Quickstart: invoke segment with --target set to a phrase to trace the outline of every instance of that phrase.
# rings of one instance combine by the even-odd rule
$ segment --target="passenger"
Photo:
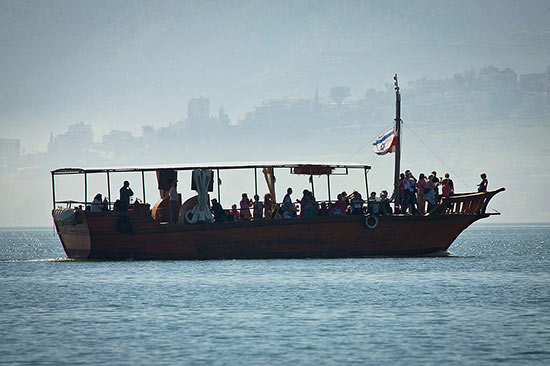
[[[352,196],[351,200],[352,212],[353,215],[360,215],[364,214],[363,208],[364,200],[363,200],[361,195],[358,191],[354,190]]]
[[[293,193],[292,188],[289,187],[287,190],[287,194],[284,196],[283,201],[281,208],[283,218],[289,218],[296,217],[296,209],[293,204],[292,201],[291,197],[292,191]]]
[[[225,222],[227,218],[226,219],[226,214],[223,208],[216,198],[211,199],[212,205],[211,209],[214,216],[215,223],[216,222]],[[235,211],[236,209],[236,204],[235,206]]]
[[[329,210],[327,206],[326,202],[322,201],[320,205],[320,209],[318,211],[318,216],[329,216]]]
[[[264,216],[267,220],[268,219],[272,218],[273,209],[273,205],[272,198],[270,193],[268,193],[264,195]]]
[[[380,214],[380,199],[376,197],[376,192],[372,191],[368,200],[368,212],[371,214],[376,215]]]
[[[350,204],[351,194],[349,197],[346,192],[347,191],[344,191],[341,193],[346,206],[346,210],[347,208]]]
[[[253,210],[253,214],[254,220],[261,220],[263,215],[263,213],[264,203],[259,200],[259,195],[256,194],[254,197]]]
[[[342,192],[337,196],[337,200],[333,206],[333,208],[331,212],[331,216],[342,216],[344,215],[347,208]]]
[[[427,210],[426,212],[428,213],[435,207],[436,203],[436,199],[434,186],[435,186],[433,174],[430,174],[426,183],[426,188],[424,192],[424,197],[427,202]]]
[[[241,220],[239,212],[237,209],[237,205],[235,204],[233,204],[231,209],[230,212],[231,217],[232,215],[232,220],[229,221],[239,221]]]
[[[415,192],[417,190],[416,185],[417,187],[417,181],[410,171],[411,170],[406,170],[405,175],[406,178],[405,183],[405,205],[402,213],[404,213],[408,210],[410,214],[419,214],[415,206],[417,198]]]
[[[444,178],[441,183],[442,183],[442,197],[449,197],[450,195],[451,190],[449,180],[448,178]]]
[[[178,220],[179,212],[178,208],[179,202],[177,190],[177,180],[173,180],[171,186],[169,193],[170,213],[170,222],[173,224],[177,224]]]
[[[102,204],[102,208],[101,206],[102,211],[109,211],[109,201],[107,197],[104,197]]]
[[[254,206],[253,205],[253,202],[248,198],[247,193],[242,193],[242,198],[240,202],[240,215],[242,220],[250,220],[252,217],[250,211],[250,207]]]
[[[92,202],[91,203],[90,212],[101,212],[103,211],[103,207],[102,196],[99,192],[98,194],[96,194]]]
[[[380,214],[385,215],[391,215],[392,213],[392,209],[390,204],[390,200],[388,198],[388,192],[385,190],[383,190],[380,195],[380,202],[379,206],[380,210]]]
[[[313,196],[311,192],[306,189],[303,192],[303,196],[301,200],[297,201],[301,204],[301,215],[304,217],[313,217],[314,215],[314,207]]]
[[[130,201],[130,197],[134,195],[133,191],[129,188],[129,184],[130,185],[128,181],[124,181],[122,186],[119,191],[120,195],[120,211],[128,211]]]
[[[433,187],[435,199],[435,203],[438,204],[440,200],[440,196],[439,191],[440,180],[437,176],[437,175],[436,171],[432,171],[432,173],[431,173],[433,177],[432,181],[433,183]]]
[[[404,173],[400,173],[400,176],[398,184],[399,192],[399,199],[397,203],[399,204],[400,213],[405,213],[406,208],[405,193],[405,183],[406,179]]]
[[[425,173],[421,173],[418,180],[417,185],[417,202],[418,210],[421,215],[425,214],[425,203],[426,201],[425,199],[426,183],[427,185],[426,178],[424,174]]]
[[[486,192],[487,190],[488,185],[488,181],[486,173],[481,173],[480,178],[481,176],[482,181],[477,185],[478,187],[478,192]]]
[[[447,171],[445,174],[445,178],[448,179],[450,188],[450,194],[448,195],[452,196],[454,193],[454,183],[452,179],[450,179],[450,175]]]

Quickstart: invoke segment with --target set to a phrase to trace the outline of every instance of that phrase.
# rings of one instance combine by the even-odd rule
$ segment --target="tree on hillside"
[[[340,104],[344,101],[343,100],[351,96],[350,88],[346,86],[338,86],[332,88],[329,94],[329,97],[337,103]]]

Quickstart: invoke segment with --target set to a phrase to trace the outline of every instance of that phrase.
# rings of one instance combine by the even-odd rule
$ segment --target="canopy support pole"
[[[220,185],[221,181],[220,176],[220,170],[218,169],[216,169],[217,183],[217,189],[218,201],[221,205],[220,189]]]
[[[144,171],[141,171],[142,180],[142,184],[143,200],[143,204],[147,203],[146,202],[145,189],[145,184]]]
[[[53,209],[57,208],[54,206],[56,206],[55,189],[55,181],[54,174],[53,172],[51,173],[52,179],[52,191]]]
[[[327,174],[327,178],[328,192],[328,200],[329,204],[331,202],[331,198],[330,183],[330,176],[331,175]]]
[[[109,204],[110,206],[112,201],[111,201],[110,184],[110,178],[109,171],[106,172],[107,176],[107,192]]]
[[[87,174],[85,171],[84,175],[85,191],[84,195],[85,195],[84,199],[84,203],[85,203],[84,209],[86,209],[87,203],[88,202],[87,199],[87,193],[88,189],[87,184]]]
[[[257,168],[254,168],[254,173],[255,189],[255,195],[258,195],[258,190],[257,173]]]

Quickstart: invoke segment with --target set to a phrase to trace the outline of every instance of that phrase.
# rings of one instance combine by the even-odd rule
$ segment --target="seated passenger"
[[[313,194],[306,189],[306,190],[303,191],[303,195],[302,199],[298,201],[301,205],[301,216],[306,217],[313,217],[314,215],[314,203]]]
[[[212,205],[211,209],[214,216],[215,223],[216,222],[222,222],[226,221],[226,214],[221,205],[217,200],[216,198],[215,198],[211,200],[212,204]]]
[[[250,210],[250,208],[253,204],[253,202],[248,198],[247,193],[242,193],[242,198],[240,202],[240,215],[242,220],[249,220],[252,218]]]
[[[380,210],[380,214],[385,215],[391,215],[392,213],[392,209],[390,205],[390,201],[388,198],[388,192],[385,190],[383,190],[380,195],[380,202],[379,206]]]
[[[264,195],[264,204],[263,202],[264,208],[264,216],[267,220],[268,219],[272,218],[273,209],[273,205],[272,198],[270,193],[268,193]]]
[[[287,190],[287,194],[284,196],[283,203],[280,209],[283,218],[291,218],[296,217],[296,209],[292,202],[291,196],[292,192],[292,188],[289,187]]]
[[[263,210],[264,204],[259,200],[259,196],[257,194],[254,196],[253,211],[253,216],[254,220],[261,220],[263,215]]]
[[[376,197],[376,192],[372,191],[368,200],[368,212],[371,214],[376,215],[380,214],[380,202],[379,198]]]
[[[362,198],[361,194],[357,191],[355,190],[353,193],[351,201],[352,210],[352,214],[355,215],[361,215],[365,212],[363,212],[363,207],[364,201]]]
[[[103,210],[103,205],[102,196],[99,192],[94,198],[91,204],[90,212],[102,212]]]
[[[333,206],[333,208],[331,212],[331,216],[340,216],[344,215],[347,208],[344,198],[342,194],[338,194],[337,199],[337,200]]]
[[[109,209],[109,201],[106,196],[103,201],[102,207],[102,211],[108,211]]]
[[[233,204],[231,209],[230,211],[230,215],[232,219],[228,220],[231,221],[239,221],[240,219],[240,215],[236,205],[237,204]]]

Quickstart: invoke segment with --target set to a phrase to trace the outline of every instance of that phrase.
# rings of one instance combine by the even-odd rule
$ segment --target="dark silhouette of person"
[[[133,191],[132,190],[129,186],[130,185],[128,181],[124,181],[123,185],[120,189],[120,195],[121,211],[127,211],[129,207],[130,201],[130,197],[134,195]]]

